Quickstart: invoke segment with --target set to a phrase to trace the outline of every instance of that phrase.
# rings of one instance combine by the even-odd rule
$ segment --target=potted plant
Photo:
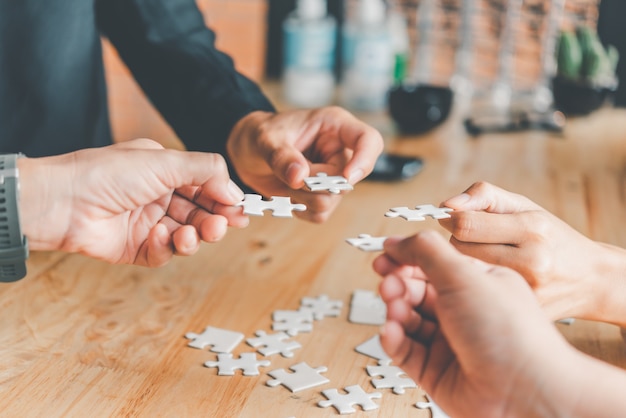
[[[618,81],[615,72],[619,56],[617,49],[611,45],[605,48],[594,30],[588,27],[581,26],[572,31],[564,31],[560,33],[558,42],[556,59],[557,63],[557,73],[552,84],[555,107],[567,115],[574,116],[588,114],[602,106],[617,88]]]

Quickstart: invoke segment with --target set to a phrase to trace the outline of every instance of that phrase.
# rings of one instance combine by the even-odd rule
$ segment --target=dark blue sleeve
[[[274,111],[273,106],[255,83],[236,71],[231,58],[214,48],[215,34],[206,27],[203,17],[194,0],[96,0],[96,13],[99,30],[111,41],[145,93],[172,127],[189,150],[217,152],[225,156],[225,143],[234,124],[245,115],[256,110]]]

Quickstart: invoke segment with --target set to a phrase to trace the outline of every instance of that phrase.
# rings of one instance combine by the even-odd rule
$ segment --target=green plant
[[[611,45],[605,48],[594,30],[588,27],[580,26],[574,31],[564,31],[560,34],[557,51],[557,75],[582,84],[589,84],[595,87],[614,87],[617,82],[615,71],[619,57],[617,49]]]

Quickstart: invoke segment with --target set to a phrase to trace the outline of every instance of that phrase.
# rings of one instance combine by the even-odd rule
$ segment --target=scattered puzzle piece
[[[321,295],[316,298],[310,297],[304,297],[301,302],[301,311],[310,311],[316,320],[321,320],[325,317],[336,317],[340,315],[343,302],[339,300],[330,300],[327,295]]]
[[[386,354],[381,345],[379,335],[375,335],[375,336],[369,339],[355,348],[355,351],[378,360],[390,360],[390,357]]]
[[[345,239],[348,243],[364,251],[382,251],[384,242],[388,238],[384,236],[382,237],[373,237],[368,234],[360,234],[357,238],[353,238]]]
[[[273,355],[279,353],[284,357],[293,357],[293,350],[301,348],[301,344],[295,341],[284,341],[290,338],[290,336],[284,332],[280,332],[272,334],[268,334],[260,330],[256,332],[257,338],[250,338],[245,341],[254,348],[261,347],[256,350],[262,355],[267,356]]]
[[[282,384],[293,392],[297,392],[330,382],[330,381],[319,373],[327,372],[327,368],[323,366],[313,368],[304,362],[302,362],[290,367],[293,373],[288,373],[283,369],[279,369],[268,372],[268,375],[275,378],[266,382],[268,386],[274,387]]]
[[[285,331],[288,335],[294,336],[301,332],[312,332],[313,313],[309,311],[303,310],[294,311],[292,310],[278,310],[273,312],[272,320],[273,319],[272,329],[276,331]]]
[[[242,353],[238,359],[233,359],[231,354],[223,353],[219,353],[217,361],[208,361],[203,364],[208,368],[218,367],[218,375],[226,375],[231,376],[235,374],[234,371],[239,369],[243,371],[243,375],[248,376],[254,376],[259,375],[258,367],[265,367],[271,364],[269,360],[257,360],[256,353]]]
[[[358,405],[365,411],[373,410],[379,408],[379,405],[372,400],[375,398],[381,398],[382,394],[379,392],[367,393],[358,385],[353,385],[345,388],[346,394],[339,394],[337,389],[330,389],[322,391],[322,393],[328,400],[319,401],[317,405],[324,408],[326,407],[333,406],[341,414],[355,413],[356,411],[353,405]]]
[[[325,173],[321,172],[317,174],[317,176],[304,178],[304,182],[311,191],[319,191],[324,190],[334,194],[338,194],[342,191],[347,190],[353,190],[353,186],[349,184],[347,179],[341,176],[329,176]]]
[[[450,418],[437,404],[436,405],[426,393],[425,395],[428,402],[418,402],[414,405],[419,409],[429,409],[431,413],[431,418]]]
[[[209,350],[218,353],[229,353],[241,342],[244,337],[244,334],[237,332],[217,328],[209,326],[200,334],[192,333],[192,332],[185,334],[185,338],[193,340],[187,345],[194,348],[203,349],[208,346],[214,346]]]
[[[272,210],[272,215],[275,217],[293,217],[292,211],[306,211],[306,206],[302,204],[292,204],[289,197],[280,197],[272,196],[270,200],[263,200],[261,195],[253,194],[244,194],[244,200],[234,205],[243,207],[243,213],[248,215],[263,216],[265,210]]]
[[[558,320],[555,322],[567,325],[570,325],[574,323],[575,321],[575,319],[573,318],[565,318]]]
[[[372,325],[381,325],[385,323],[386,319],[386,306],[380,297],[371,291],[358,289],[353,292],[349,316],[349,321],[353,323]]]
[[[407,375],[403,370],[396,366],[390,365],[390,360],[380,360],[378,366],[367,366],[367,372],[371,377],[383,376],[379,379],[372,379],[372,385],[377,389],[391,388],[395,394],[405,394],[405,388],[417,388],[417,384],[409,377],[402,377]]]
[[[450,218],[449,212],[453,212],[453,209],[444,207],[442,208],[436,207],[430,204],[416,206],[414,210],[407,207],[396,207],[385,213],[385,216],[394,218],[401,217],[409,221],[424,221],[427,215],[428,216],[434,219]]]

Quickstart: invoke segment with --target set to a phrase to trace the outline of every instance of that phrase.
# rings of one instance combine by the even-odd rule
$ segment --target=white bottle
[[[333,102],[335,81],[333,72],[337,33],[337,25],[335,19],[327,14],[327,7],[326,0],[298,0],[296,10],[288,16],[283,24],[284,44],[284,57],[283,90],[286,101],[294,106],[307,108],[324,106]]]
[[[368,111],[382,110],[386,107],[387,95],[393,81],[394,53],[392,39],[386,19],[386,7],[383,0],[359,0],[356,16],[346,22],[343,33],[343,72],[341,96],[343,106],[353,110]]]

